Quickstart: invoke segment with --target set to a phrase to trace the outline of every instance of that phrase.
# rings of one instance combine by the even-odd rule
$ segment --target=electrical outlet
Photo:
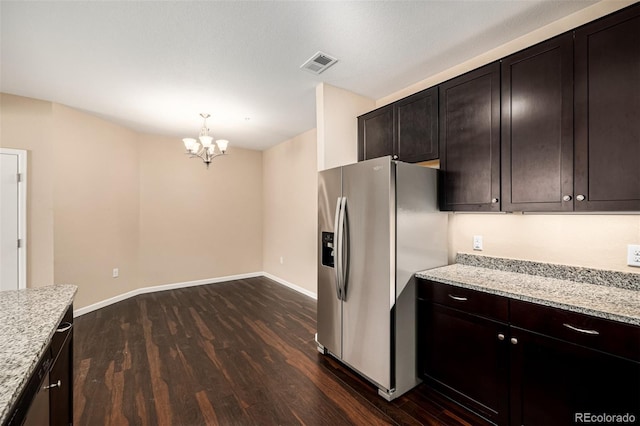
[[[630,266],[640,267],[640,245],[634,245],[630,244],[629,246],[628,244],[627,260],[627,264]]]
[[[474,236],[473,237],[473,250],[482,251],[483,249],[483,237],[478,235]]]
[[[284,264],[284,258],[282,255],[280,258],[280,264]]]
[[[112,272],[112,276],[113,278],[117,278],[119,275],[119,270],[118,268],[114,268]]]

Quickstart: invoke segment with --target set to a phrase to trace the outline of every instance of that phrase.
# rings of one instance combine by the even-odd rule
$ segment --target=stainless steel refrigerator
[[[318,279],[317,342],[320,353],[331,355],[359,373],[379,388],[378,394],[390,401],[419,384],[416,372],[415,299],[415,271],[447,265],[447,214],[437,211],[437,170],[397,161],[384,157],[319,172],[319,204],[318,238],[319,244]]]

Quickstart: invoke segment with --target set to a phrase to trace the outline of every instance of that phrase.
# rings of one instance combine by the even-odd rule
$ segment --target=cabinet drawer
[[[468,313],[473,314],[503,322],[507,322],[509,313],[509,302],[508,298],[465,288],[420,279],[418,282],[418,298],[431,301],[446,306],[461,310]]]
[[[555,308],[512,299],[510,303],[511,313],[511,322],[512,326],[530,330],[534,332],[561,339],[566,341],[623,357],[636,361],[640,361],[640,327]]]
[[[73,309],[71,305],[69,307],[60,323],[57,328],[51,340],[51,350],[54,361],[57,357],[68,336],[72,333],[73,321]]]

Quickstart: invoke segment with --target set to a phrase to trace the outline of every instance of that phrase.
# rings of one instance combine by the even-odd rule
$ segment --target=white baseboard
[[[271,274],[266,272],[261,273],[266,277],[281,284],[307,296],[317,300],[317,294],[301,287],[287,281]]]
[[[218,283],[242,279],[264,276],[278,283],[308,296],[317,300],[317,295],[310,291],[289,282],[266,272],[255,272],[244,274],[234,275],[215,278],[178,283],[167,284],[155,286],[139,288],[95,303],[78,309],[74,309],[73,314],[74,318],[99,309],[141,294],[151,293],[168,290]]]
[[[251,273],[243,274],[207,279],[153,286],[140,288],[112,297],[79,309],[74,309],[74,318],[96,310],[141,294],[151,293],[155,292],[188,287],[217,283],[241,279],[263,276],[262,272]]]

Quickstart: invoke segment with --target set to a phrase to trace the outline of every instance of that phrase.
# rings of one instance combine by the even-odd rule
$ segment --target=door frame
[[[21,178],[18,184],[18,237],[21,243],[18,252],[18,289],[26,289],[27,279],[27,151],[23,150],[7,148],[0,148],[0,154],[16,155],[18,158],[18,170]]]

